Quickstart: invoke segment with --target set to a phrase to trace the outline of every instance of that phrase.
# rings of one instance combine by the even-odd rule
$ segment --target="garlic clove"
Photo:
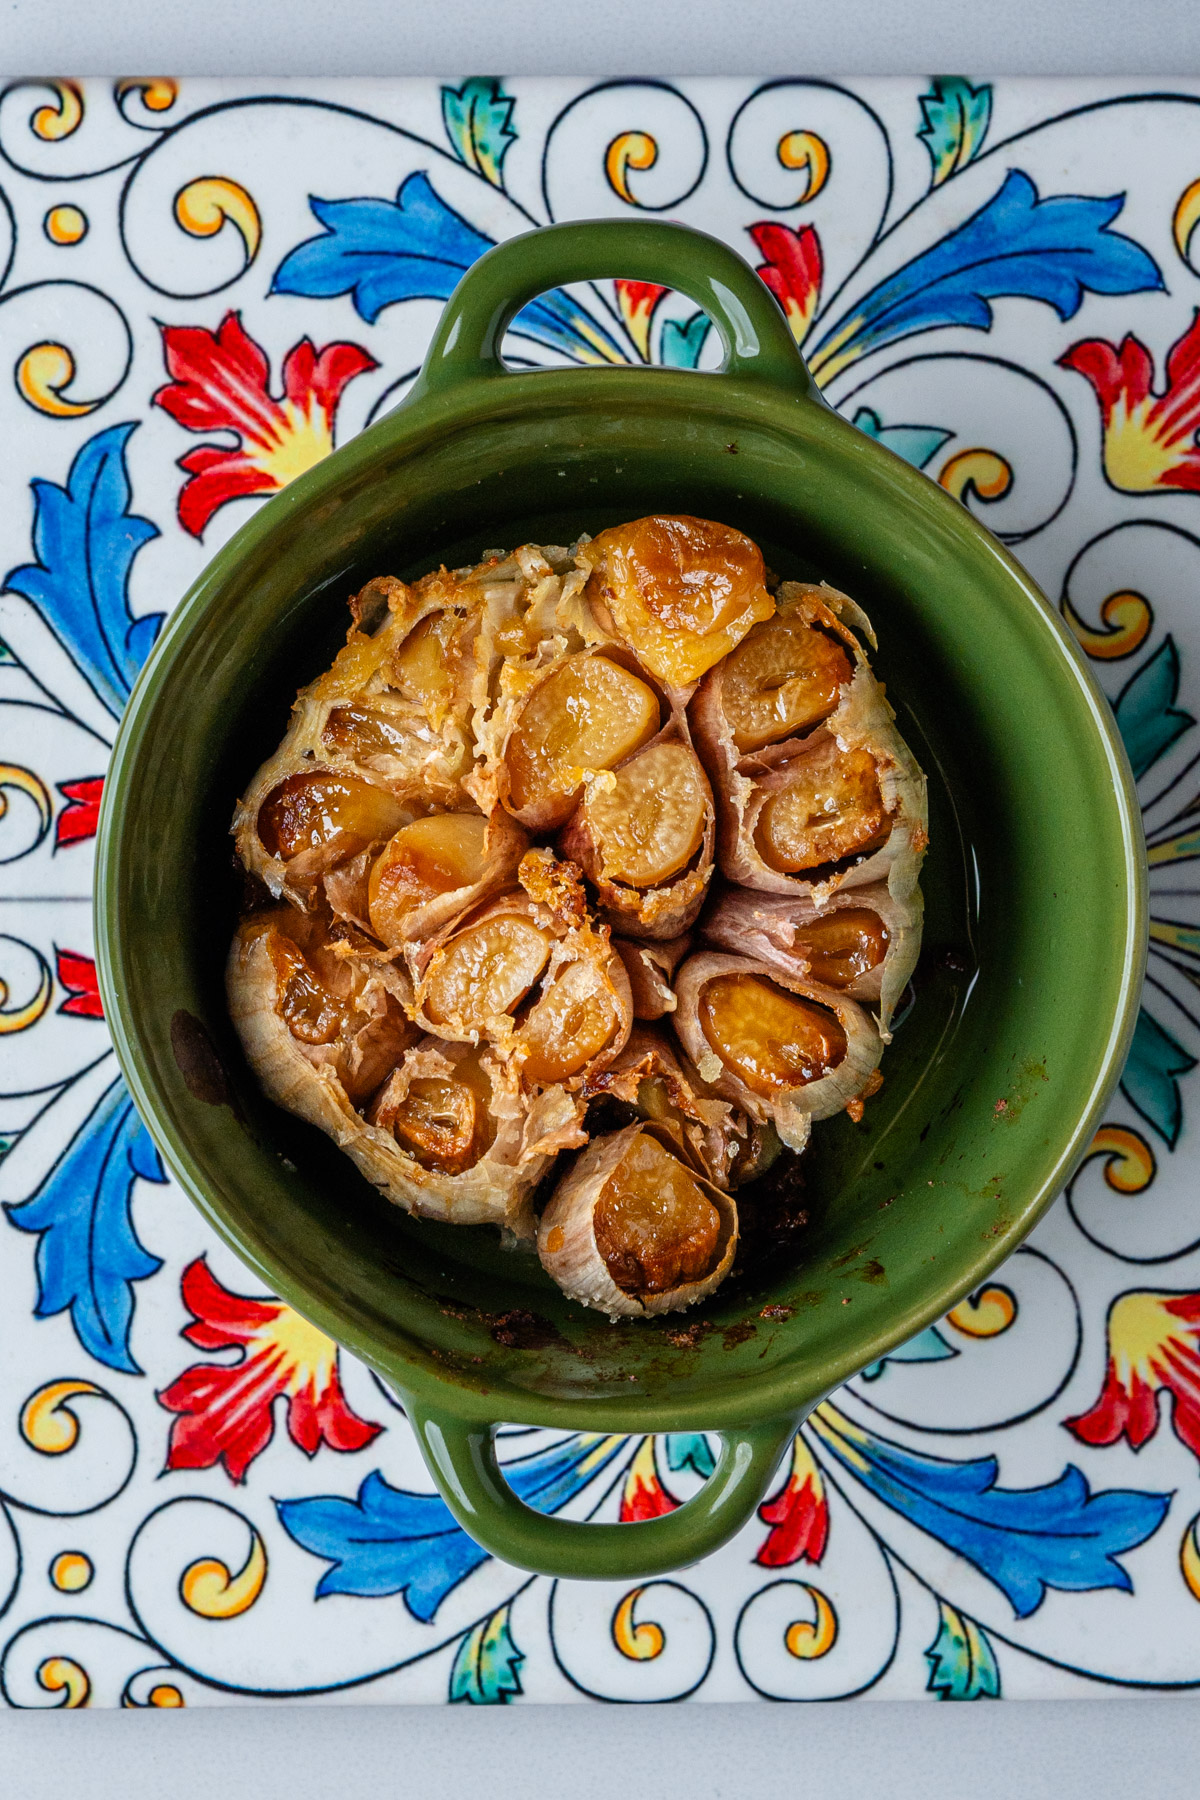
[[[568,1296],[614,1317],[655,1315],[684,1308],[712,1294],[731,1268],[737,1243],[737,1211],[732,1199],[676,1155],[669,1136],[655,1126],[636,1122],[622,1131],[593,1140],[555,1189],[538,1226],[538,1253],[543,1265]]]

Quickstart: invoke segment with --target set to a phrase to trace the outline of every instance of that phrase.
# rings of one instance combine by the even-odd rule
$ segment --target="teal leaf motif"
[[[715,1470],[715,1461],[705,1433],[683,1432],[668,1434],[666,1438],[666,1451],[668,1468],[673,1472],[690,1470],[703,1479],[710,1477]]]
[[[511,124],[516,99],[505,94],[498,79],[475,77],[467,79],[459,90],[447,85],[441,89],[442,114],[446,131],[456,154],[465,165],[498,188],[503,188],[502,166],[508,150],[518,135]]]
[[[876,1380],[883,1374],[888,1362],[905,1362],[924,1363],[950,1359],[960,1355],[959,1351],[950,1345],[935,1326],[931,1326],[862,1370],[862,1380]]]
[[[943,1600],[939,1599],[939,1627],[934,1642],[924,1653],[930,1666],[927,1688],[942,1700],[975,1700],[983,1698],[999,1699],[1001,1695],[1000,1673],[990,1641],[982,1629]]]
[[[924,425],[884,425],[880,415],[870,408],[863,406],[855,413],[852,423],[866,435],[879,442],[918,469],[925,468],[941,448],[954,434],[952,430]]]
[[[667,367],[693,369],[697,367],[711,323],[704,311],[698,311],[685,322],[669,319],[663,323],[660,344],[661,363]]]
[[[1131,1047],[1120,1081],[1121,1090],[1130,1103],[1171,1149],[1175,1149],[1182,1123],[1182,1101],[1177,1078],[1196,1067],[1196,1060],[1143,1007],[1139,1012]]]
[[[990,83],[974,87],[962,76],[944,76],[933,79],[929,91],[919,98],[923,122],[916,135],[925,142],[932,164],[931,187],[936,187],[966,166],[980,151],[989,125],[992,106],[992,89]]]
[[[1132,675],[1115,702],[1114,711],[1136,779],[1140,779],[1196,721],[1192,715],[1176,707],[1180,678],[1179,656],[1172,637],[1169,633],[1159,647]]]
[[[449,1701],[480,1705],[504,1705],[523,1693],[519,1672],[525,1657],[516,1645],[510,1630],[511,1603],[507,1603],[464,1635],[456,1654],[450,1677]]]

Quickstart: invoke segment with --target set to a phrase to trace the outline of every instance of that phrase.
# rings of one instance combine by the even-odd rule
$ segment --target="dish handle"
[[[721,1450],[715,1469],[695,1496],[665,1516],[641,1522],[596,1524],[547,1516],[523,1502],[504,1479],[496,1455],[495,1426],[466,1421],[405,1395],[401,1396],[428,1467],[445,1502],[460,1525],[484,1550],[508,1563],[545,1576],[620,1581],[658,1576],[694,1563],[720,1548],[750,1519],[767,1492],[783,1454],[804,1415],[720,1432]]]
[[[723,241],[686,226],[662,221],[603,219],[551,225],[504,241],[477,260],[463,276],[447,302],[410,400],[470,381],[508,375],[500,350],[506,330],[523,306],[563,284],[618,277],[662,284],[687,295],[711,318],[724,342],[723,373],[766,380],[793,389],[799,397],[826,405],[808,371],[778,302],[748,263]]]

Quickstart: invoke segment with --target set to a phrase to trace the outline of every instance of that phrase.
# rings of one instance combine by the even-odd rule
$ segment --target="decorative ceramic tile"
[[[1200,82],[1135,93],[1117,83],[933,81],[554,81],[22,84],[0,96],[0,348],[14,378],[1,395],[0,818],[0,1344],[0,1682],[12,1706],[174,1705],[304,1696],[467,1702],[1043,1695],[1200,1684],[1200,1139],[1196,1138],[1200,925],[1193,871],[1200,843],[1200,252]],[[243,1271],[164,1175],[116,1072],[97,995],[88,900],[97,803],[116,720],[167,610],[256,504],[398,400],[458,275],[493,241],[557,218],[641,212],[678,218],[723,236],[760,267],[832,402],[957,497],[1013,546],[1069,621],[1113,703],[1142,789],[1154,886],[1151,974],[1125,1079],[1081,1173],[1029,1242],[983,1290],[816,1411],[753,1527],[698,1569],[631,1589],[529,1578],[478,1551],[433,1494],[401,1413],[380,1384]],[[513,1430],[505,1443],[514,1485],[536,1505],[578,1516],[645,1518],[686,1500],[713,1467],[704,1434],[622,1440]],[[519,315],[510,345],[516,359],[712,366],[718,349],[704,316],[658,287],[618,282],[548,295]]]

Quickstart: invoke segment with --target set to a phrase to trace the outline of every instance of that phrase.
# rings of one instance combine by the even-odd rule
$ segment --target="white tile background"
[[[969,1794],[971,1800],[1118,1795],[1153,1800],[1186,1787],[1200,1751],[1200,1699],[927,1707],[879,1704],[863,1710],[709,1707],[671,1710],[328,1708],[151,1715],[0,1716],[0,1800],[136,1800],[165,1794],[173,1800],[312,1800],[476,1794],[489,1800],[591,1800],[623,1789],[691,1800],[733,1800],[758,1794],[885,1795],[891,1800]],[[572,73],[1001,73],[1200,74],[1200,4],[1185,0],[961,0],[957,9],[917,0],[654,0],[326,0],[0,0],[0,73],[413,74],[471,72]]]

